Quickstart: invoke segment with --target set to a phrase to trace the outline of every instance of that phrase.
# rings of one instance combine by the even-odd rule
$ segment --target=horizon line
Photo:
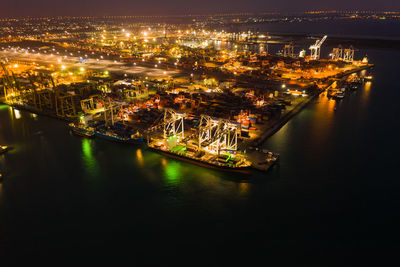
[[[307,11],[274,11],[252,12],[241,12],[219,13],[197,13],[176,14],[142,15],[110,15],[88,16],[75,16],[71,15],[65,16],[32,16],[10,17],[0,19],[0,21],[19,20],[33,20],[56,19],[84,19],[119,18],[157,18],[190,17],[213,17],[246,16],[257,15],[255,16],[272,15],[307,14],[311,15],[314,14],[354,14],[352,13],[361,14],[377,14],[400,15],[400,10],[396,11],[391,11],[385,10],[380,11],[364,10],[309,10]]]

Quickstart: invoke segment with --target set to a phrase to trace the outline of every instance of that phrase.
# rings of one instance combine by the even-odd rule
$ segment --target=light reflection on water
[[[240,196],[244,196],[248,195],[251,188],[251,185],[253,184],[242,182],[240,183],[238,183],[238,193]]]
[[[21,118],[21,114],[19,110],[14,108],[13,111],[14,111],[14,115],[16,119],[20,119]]]
[[[9,108],[9,106],[8,105],[0,104],[0,110],[4,110]]]
[[[166,164],[165,169],[165,178],[166,178],[168,183],[172,183],[175,184],[179,182],[180,174],[180,169],[181,167],[179,162],[175,161],[170,161]]]
[[[361,96],[362,108],[363,110],[368,106],[370,95],[372,84],[372,82],[371,81],[367,81],[361,88]]]
[[[310,134],[311,134],[310,138],[314,140],[321,142],[325,139],[329,138],[330,134],[332,130],[333,124],[334,113],[337,105],[336,100],[328,98],[325,94],[321,94],[318,98],[316,104],[315,102],[314,109],[317,111],[313,113],[313,117],[310,122]]]
[[[99,166],[97,160],[93,155],[92,148],[91,140],[90,140],[86,138],[82,138],[82,157],[86,171],[89,174],[93,176],[97,176],[99,173]]]
[[[136,151],[136,157],[140,167],[144,167],[144,163],[143,154],[141,148],[138,148]]]
[[[252,183],[244,182],[240,182],[241,174],[217,171],[166,157],[161,156],[160,161],[161,165],[160,166],[163,171],[163,179],[162,183],[167,190],[168,194],[168,199],[174,202],[177,197],[179,198],[184,197],[190,199],[205,199],[219,197],[223,196],[240,201],[240,199],[246,199],[250,192],[253,185]]]
[[[35,119],[36,122],[38,118],[38,115],[34,113],[30,113],[30,116]]]

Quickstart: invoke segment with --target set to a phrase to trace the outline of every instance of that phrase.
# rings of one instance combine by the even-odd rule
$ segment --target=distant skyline
[[[120,15],[165,15],[188,14],[214,14],[219,13],[256,12],[271,12],[275,11],[282,12],[310,11],[315,10],[364,10],[387,11],[400,11],[400,0],[337,0],[333,1],[319,0],[220,0],[195,0],[170,0],[166,1],[158,0],[133,0],[129,1],[123,0],[68,0],[64,1],[54,0],[4,0],[0,5],[0,15],[2,18],[9,17],[25,17],[29,16],[33,17],[50,16],[97,16]]]

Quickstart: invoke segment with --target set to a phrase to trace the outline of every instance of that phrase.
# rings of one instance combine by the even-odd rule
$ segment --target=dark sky
[[[0,0],[0,17],[7,17],[34,16],[55,16],[64,15],[81,16],[87,15],[91,16],[114,15],[157,15],[205,13],[227,13],[248,11],[249,12],[276,11],[294,11],[317,10],[400,10],[400,0],[163,0],[55,0]]]

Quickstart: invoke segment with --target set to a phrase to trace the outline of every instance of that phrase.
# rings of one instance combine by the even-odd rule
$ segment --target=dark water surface
[[[93,263],[114,263],[146,259],[149,264],[181,259],[188,255],[192,256],[189,266],[207,258],[218,257],[220,262],[242,260],[246,263],[251,262],[255,256],[265,255],[265,264],[274,255],[285,261],[308,264],[317,261],[328,265],[344,255],[347,261],[339,262],[342,267],[350,259],[368,262],[370,257],[381,256],[380,260],[395,263],[395,253],[399,247],[400,227],[399,131],[399,110],[397,102],[400,98],[399,73],[400,51],[369,50],[365,51],[375,65],[374,80],[338,103],[322,95],[305,109],[265,143],[265,147],[281,154],[280,164],[268,173],[253,173],[249,181],[243,181],[241,175],[215,171],[167,158],[137,146],[114,143],[98,139],[89,140],[72,135],[64,122],[18,110],[4,105],[0,106],[0,143],[12,147],[11,151],[0,157],[0,172],[6,176],[0,186],[0,252],[18,259],[31,255],[47,258],[59,254],[58,263],[78,258]],[[206,266],[217,264],[213,261],[206,261]]]

